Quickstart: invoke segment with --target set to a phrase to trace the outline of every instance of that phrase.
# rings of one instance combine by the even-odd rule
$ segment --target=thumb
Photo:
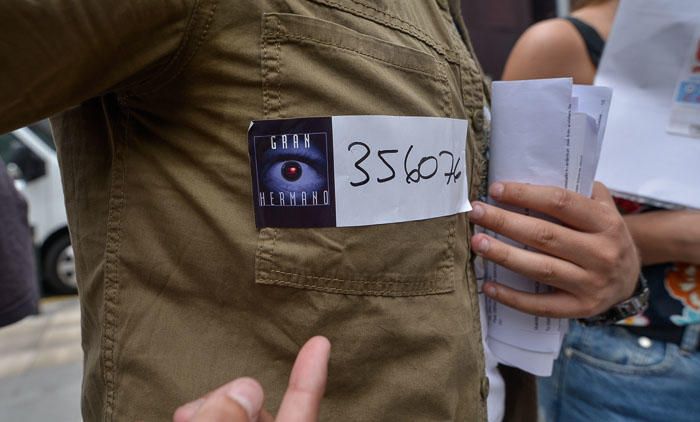
[[[174,414],[173,422],[213,422],[220,421],[253,422],[257,421],[260,414],[264,397],[262,388],[258,382],[251,378],[239,378],[219,388],[205,397],[180,407]]]

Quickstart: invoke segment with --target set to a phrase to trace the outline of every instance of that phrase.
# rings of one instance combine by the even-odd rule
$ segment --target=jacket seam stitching
[[[410,29],[417,34],[422,36],[439,46],[439,43],[411,22],[407,21],[399,16],[389,13],[378,8],[370,4],[356,0],[349,0],[353,3],[361,7],[365,7],[386,17],[387,18],[394,19],[402,23],[405,27]]]
[[[207,37],[218,5],[218,0],[210,0],[211,5],[207,12],[201,7],[202,2],[198,2],[194,7],[193,17],[191,21],[191,26],[187,28],[182,41],[176,55],[159,76],[164,79],[157,84],[155,78],[146,82],[142,86],[131,89],[127,97],[135,95],[150,95],[160,90],[176,79],[182,72],[195,55]],[[201,15],[206,14],[207,15],[195,44],[191,48],[187,53],[188,48],[191,44],[190,40],[193,36]],[[136,92],[133,90],[146,86],[153,82],[152,88]],[[167,75],[172,67],[172,73],[169,77]],[[178,56],[185,56],[178,61]]]
[[[388,285],[411,286],[411,285],[422,286],[439,283],[440,282],[426,281],[387,281],[377,280],[355,279],[349,279],[333,277],[328,277],[309,275],[275,270],[271,270],[268,272],[279,274],[283,276],[293,276],[319,280],[325,280],[333,282],[335,281],[342,282],[349,282],[361,284],[372,284],[379,285],[383,284]],[[438,274],[445,272],[445,269],[450,269],[445,262],[435,273]],[[444,257],[448,260],[450,258]],[[448,250],[446,253],[450,253]]]
[[[264,36],[261,39],[261,77],[262,75],[261,84],[262,92],[263,112],[263,116],[269,117],[270,111],[270,90],[268,85],[270,83],[268,63],[269,59],[269,51],[268,38]],[[266,30],[266,26],[268,25],[268,20],[262,20],[262,27],[263,34]]]
[[[124,188],[126,172],[126,145],[116,145],[115,152],[115,157],[118,164],[112,172],[113,178],[120,171],[117,187],[112,181],[112,192],[110,196],[110,209],[108,217],[108,225],[107,242],[105,257],[105,290],[104,294],[105,308],[103,342],[103,352],[102,356],[105,380],[105,404],[104,411],[106,420],[112,419],[116,403],[116,364],[115,353],[117,338],[116,332],[118,323],[117,319],[119,284],[119,261],[121,242],[121,226],[123,210],[125,205],[125,193]],[[125,140],[129,135],[130,114],[127,109],[125,120],[124,134]]]
[[[323,291],[335,293],[341,293],[363,295],[376,295],[399,296],[416,296],[429,294],[448,293],[454,291],[454,286],[424,288],[439,283],[426,283],[413,290],[401,289],[393,289],[375,290],[371,289],[361,290],[331,287],[310,283],[300,283],[292,282],[276,279],[262,279],[257,282],[263,284],[270,284],[279,285],[287,287],[307,288],[313,290]]]
[[[283,117],[281,96],[282,76],[281,51],[281,43],[278,37],[275,44],[276,48],[276,55],[275,62],[277,74],[277,87],[276,91],[277,103],[277,108],[276,112],[278,117],[281,118]]]
[[[356,0],[349,0],[356,5],[376,12],[383,17],[379,17],[368,13],[357,8],[342,4],[332,0],[312,0],[318,3],[325,4],[330,7],[348,12],[385,26],[395,29],[405,33],[422,42],[450,62],[459,63],[459,58],[451,51],[428,35],[419,30],[414,30],[415,26],[411,23],[398,16],[394,15],[370,5]],[[398,22],[392,22],[393,19]]]
[[[400,69],[411,71],[422,75],[428,78],[441,82],[445,81],[444,77],[438,77],[425,71],[404,65],[400,65],[377,56],[355,49],[339,45],[340,44],[324,41],[322,41],[315,38],[296,35],[287,34],[283,35],[285,39],[303,41],[310,41],[314,44],[318,44],[332,47],[351,52],[373,59]],[[439,70],[439,65],[437,65],[437,66]]]
[[[153,72],[153,74],[140,81],[135,82],[127,85],[122,88],[124,91],[131,90],[138,90],[139,88],[146,87],[150,84],[155,82],[159,78],[168,73],[170,69],[177,65],[179,59],[189,42],[192,30],[197,20],[198,11],[201,4],[201,0],[196,0],[196,1],[189,14],[185,28],[181,39],[176,50],[168,61],[160,70]]]
[[[441,107],[446,118],[452,116],[452,106],[450,100],[450,90],[448,77],[448,73],[446,70],[446,63],[439,63],[439,72],[440,72],[443,91],[442,95],[443,97]]]

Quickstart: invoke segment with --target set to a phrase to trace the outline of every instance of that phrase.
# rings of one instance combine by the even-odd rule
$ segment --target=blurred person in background
[[[498,80],[502,73],[509,54],[518,39],[527,28],[536,22],[556,16],[556,0],[462,0],[463,17],[469,29],[469,34],[474,46],[475,52],[486,75],[493,80]]]
[[[31,233],[27,217],[27,204],[17,191],[13,181],[8,174],[4,163],[0,158],[0,327],[13,323],[29,315],[36,314],[38,310],[39,289],[37,281]]]
[[[573,323],[564,343],[552,377],[539,380],[540,407],[547,421],[634,420],[662,420],[685,421],[697,420],[700,410],[700,356],[698,349],[700,330],[700,212],[691,210],[665,210],[621,199],[615,199],[641,255],[644,275],[650,288],[650,304],[647,311],[613,326],[594,327]],[[533,26],[519,39],[503,72],[506,80],[573,76],[576,83],[592,84],[619,4],[618,0],[583,0],[574,3],[574,12],[565,19],[552,19]]]

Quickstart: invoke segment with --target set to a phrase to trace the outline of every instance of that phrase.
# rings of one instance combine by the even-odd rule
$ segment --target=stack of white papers
[[[510,181],[562,187],[590,196],[603,138],[612,91],[603,87],[573,85],[571,78],[501,82],[493,83],[492,112],[493,117],[490,156],[489,182]],[[523,313],[487,298],[485,302],[487,319],[486,344],[501,363],[519,368],[539,376],[550,376],[553,364],[557,357],[568,326],[568,320],[539,317]],[[512,288],[531,293],[543,293],[549,291],[550,287],[531,280],[493,263],[485,262],[484,268],[486,280],[495,280]],[[528,247],[494,233],[489,233],[500,240],[524,248]],[[509,208],[514,211],[530,215],[530,210]]]
[[[611,106],[607,140],[603,148],[597,178],[619,195],[661,206],[700,208],[700,0],[622,0],[596,78],[596,84],[612,87],[616,92]]]

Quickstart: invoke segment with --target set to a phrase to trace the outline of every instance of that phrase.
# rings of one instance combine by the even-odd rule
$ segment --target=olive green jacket
[[[84,420],[168,420],[176,407],[233,378],[245,375],[256,376],[266,389],[268,409],[277,409],[298,347],[314,334],[326,335],[333,344],[328,387],[321,411],[321,420],[375,421],[484,420],[487,383],[484,374],[476,283],[470,259],[468,220],[464,214],[422,221],[364,227],[309,229],[255,229],[246,131],[251,120],[288,117],[377,114],[451,117],[469,119],[468,172],[472,200],[478,195],[485,171],[485,85],[472,53],[456,0],[1,0],[0,11],[0,133],[52,114],[79,282],[85,364],[82,407]]]

